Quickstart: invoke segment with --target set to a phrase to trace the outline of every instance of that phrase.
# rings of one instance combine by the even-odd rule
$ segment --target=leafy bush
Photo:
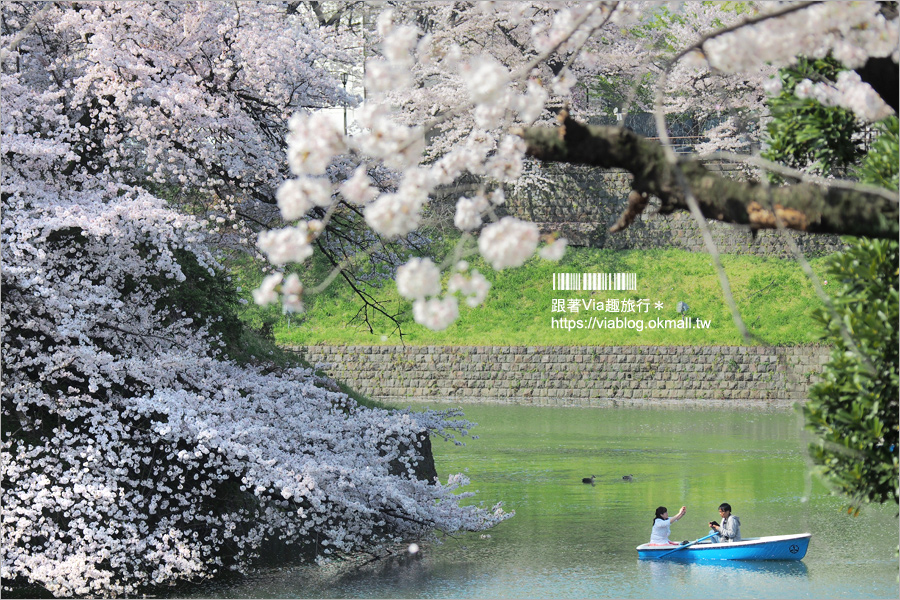
[[[847,252],[830,257],[827,263],[828,276],[838,288],[833,298],[835,314],[820,308],[813,315],[825,328],[825,339],[835,345],[830,362],[825,366],[822,382],[812,388],[809,401],[804,408],[808,426],[821,437],[811,448],[814,460],[823,467],[825,474],[844,492],[850,496],[857,511],[862,502],[898,501],[898,242],[862,239]],[[897,117],[892,117],[878,124],[881,133],[856,171],[861,181],[897,190],[900,165]]]
[[[810,448],[813,459],[828,479],[850,498],[851,510],[858,511],[862,503],[898,500],[898,242],[862,239],[854,242],[848,251],[829,257],[824,265],[834,308],[816,308],[812,317],[823,326],[823,340],[834,345],[829,362],[824,366],[821,381],[811,388],[809,400],[803,408],[808,428],[819,436]],[[816,60],[801,58],[795,66],[778,71],[783,91],[768,102],[774,118],[768,127],[768,148],[763,156],[795,168],[808,168],[823,174],[850,167],[854,175],[862,182],[898,190],[898,124],[895,116],[874,125],[881,134],[867,150],[860,144],[861,125],[849,111],[836,107],[829,107],[812,98],[800,99],[793,94],[802,80],[835,82],[843,66],[831,57]]]
[[[808,427],[820,437],[811,447],[813,458],[832,482],[849,497],[858,512],[860,503],[898,501],[898,300],[898,242],[862,239],[848,251],[831,257],[829,261],[829,280],[839,287],[833,299],[835,315],[824,309],[817,310],[814,316],[825,328],[825,339],[834,344],[830,362],[825,366],[821,382],[811,388],[810,398],[804,407]],[[853,346],[845,338],[841,328],[845,327]]]

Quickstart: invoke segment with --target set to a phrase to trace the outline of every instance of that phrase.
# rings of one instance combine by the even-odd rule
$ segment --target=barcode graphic
[[[636,273],[553,273],[553,291],[572,291],[637,290],[637,280]]]

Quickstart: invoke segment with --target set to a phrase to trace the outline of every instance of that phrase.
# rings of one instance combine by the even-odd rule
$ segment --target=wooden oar
[[[671,554],[678,551],[693,545],[697,543],[715,536],[719,533],[711,533],[711,534],[688,543],[680,546],[668,552],[662,554],[656,557],[658,559],[662,558]]]

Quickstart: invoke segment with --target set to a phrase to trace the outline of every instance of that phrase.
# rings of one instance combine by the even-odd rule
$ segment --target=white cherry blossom
[[[398,268],[396,278],[397,289],[401,296],[410,300],[418,300],[430,296],[438,296],[441,291],[441,273],[437,266],[428,258],[413,258],[405,264]]]
[[[482,304],[486,298],[491,286],[490,282],[477,269],[473,269],[470,277],[466,277],[461,273],[454,273],[450,278],[448,282],[448,292],[453,293],[461,293],[465,298],[467,305],[473,308]],[[468,268],[467,264],[459,270],[465,272]]]
[[[332,188],[330,182],[320,178],[300,177],[285,181],[279,188],[276,193],[277,204],[279,208],[283,219],[290,221],[301,219],[313,206],[325,207],[330,206],[332,199]]]
[[[302,301],[303,287],[298,275],[292,272],[285,280],[282,287],[283,299],[283,308],[285,312],[295,313],[304,312],[304,306]]]
[[[475,103],[488,103],[498,98],[504,91],[510,75],[508,71],[501,63],[489,56],[484,56],[474,59],[462,67],[463,75],[467,83],[470,95]]]
[[[564,255],[568,242],[566,238],[560,238],[543,247],[539,252],[539,256],[544,260],[557,261],[561,260]]]
[[[481,193],[471,198],[462,197],[457,201],[456,212],[454,218],[454,223],[456,227],[463,231],[471,231],[481,226],[482,222],[482,214],[488,208],[489,204],[487,200]]]
[[[432,330],[439,331],[446,329],[459,317],[458,302],[454,296],[448,296],[443,299],[437,298],[415,300],[412,305],[413,311],[413,315],[415,322]]]
[[[780,78],[776,76],[766,80],[763,84],[763,88],[766,93],[771,96],[775,96],[781,93],[783,86],[782,82]]]
[[[295,226],[261,232],[259,235],[258,246],[268,257],[273,264],[282,265],[293,262],[303,262],[312,255],[311,236],[306,222],[300,222]]]
[[[383,194],[365,208],[364,213],[367,224],[378,233],[387,237],[402,236],[418,228],[421,222],[421,211],[426,199],[413,191],[403,191],[405,192],[387,193]]]
[[[208,246],[262,250],[276,266],[303,262],[334,223],[362,206],[366,224],[377,234],[394,239],[414,232],[435,214],[428,200],[468,176],[494,192],[458,200],[454,222],[471,232],[505,200],[502,185],[548,189],[546,178],[524,167],[524,141],[509,132],[513,122],[550,124],[563,101],[579,119],[592,109],[576,83],[605,79],[618,86],[617,110],[648,110],[640,97],[624,102],[635,81],[658,78],[660,64],[724,26],[734,30],[709,38],[670,70],[664,101],[665,112],[693,111],[700,118],[762,109],[760,92],[779,93],[772,73],[800,56],[834,56],[851,69],[874,57],[900,58],[898,23],[873,2],[820,2],[776,18],[737,27],[743,15],[722,3],[480,3],[462,11],[457,4],[397,3],[377,16],[373,45],[359,13],[339,1],[338,23],[324,27],[311,10],[293,10],[293,3],[145,2],[7,3],[2,5],[3,170],[3,422],[3,579],[23,578],[57,596],[136,596],[150,587],[247,568],[267,539],[298,545],[315,535],[321,550],[335,556],[433,534],[486,529],[509,515],[464,502],[465,476],[451,474],[445,483],[415,480],[421,435],[466,435],[458,412],[416,414],[364,408],[331,390],[308,368],[274,373],[230,361],[216,316],[178,304],[177,286],[198,288],[222,273]],[[441,270],[428,259],[414,259],[397,271],[398,291],[411,301],[415,322],[439,331],[458,319],[460,299],[474,307],[483,302],[491,285],[480,272],[458,263],[441,298]],[[537,226],[505,216],[481,229],[476,246],[495,270],[522,265],[538,248]],[[832,84],[802,82],[796,95],[846,107],[867,120],[888,114],[871,89],[849,71]],[[251,295],[261,306],[280,302],[287,313],[304,310],[302,271],[269,274]],[[738,142],[739,125],[732,115],[718,123],[698,150],[729,149]],[[325,109],[356,108],[349,136]],[[755,17],[792,6],[787,3],[755,3],[745,6]],[[559,260],[566,247],[563,239],[541,248],[541,257]],[[260,223],[275,223],[280,216],[293,226],[256,234]],[[197,220],[172,208],[181,203],[207,213]],[[340,73],[349,75],[363,103],[341,84]],[[32,16],[43,10],[36,28],[25,30]],[[320,219],[302,222],[314,206]],[[332,204],[335,188],[347,203]]]
[[[259,288],[255,289],[252,293],[254,301],[257,305],[264,306],[274,303],[278,301],[278,295],[276,289],[278,285],[282,282],[283,277],[283,273],[275,273],[265,277]]]
[[[340,185],[339,191],[345,199],[354,204],[362,206],[374,199],[378,194],[377,190],[372,186],[369,178],[366,174],[366,170],[364,166],[360,166],[354,171],[353,176]]]
[[[520,266],[534,254],[539,240],[539,231],[536,225],[506,215],[499,221],[483,228],[477,244],[481,254],[496,270]]]
[[[344,151],[345,147],[342,133],[326,113],[314,113],[310,115],[302,115],[298,113],[291,117],[288,123],[289,133],[286,138],[288,149],[288,164],[295,175],[303,175],[310,174],[315,175],[324,174],[334,156]]]
[[[850,110],[862,120],[870,122],[878,121],[891,115],[893,111],[873,89],[869,84],[862,82],[860,76],[854,71],[843,71],[838,74],[836,83],[824,82],[813,83],[806,78],[795,86],[795,95],[800,99],[813,98],[826,106],[839,106]]]

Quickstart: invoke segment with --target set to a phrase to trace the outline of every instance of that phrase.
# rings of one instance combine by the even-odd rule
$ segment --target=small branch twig
[[[15,51],[24,39],[28,36],[38,23],[55,3],[51,2],[47,2],[43,8],[39,12],[35,14],[25,27],[16,34],[10,42],[8,46],[0,49],[0,61],[5,60],[11,53]]]
[[[802,269],[812,284],[817,295],[823,303],[832,319],[839,324],[841,336],[844,342],[851,351],[857,355],[871,374],[877,373],[875,367],[869,359],[859,348],[849,331],[844,321],[837,312],[830,297],[825,291],[818,277],[790,233],[784,225],[778,211],[773,211],[778,228],[785,239],[792,253],[800,264]]]

